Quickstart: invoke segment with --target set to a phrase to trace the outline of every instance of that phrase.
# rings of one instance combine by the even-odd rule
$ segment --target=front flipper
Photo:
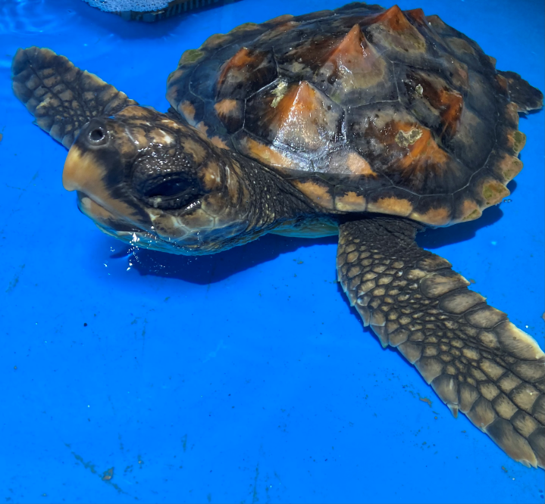
[[[124,93],[120,92],[94,75],[75,67],[66,57],[57,55],[52,50],[35,47],[18,50],[12,62],[13,91],[35,117],[39,126],[67,148],[71,146],[82,126],[95,116],[112,115],[131,105],[138,105],[135,101],[128,99]]]
[[[485,432],[510,456],[526,465],[545,467],[545,355],[533,339],[508,321],[506,314],[487,305],[483,297],[467,289],[468,281],[453,271],[449,262],[417,245],[414,238],[421,226],[413,222],[387,217],[377,217],[341,224],[337,263],[339,278],[347,295],[362,317],[366,326],[370,325],[384,346],[393,345],[414,365],[456,416],[459,409],[465,413],[475,425]]]

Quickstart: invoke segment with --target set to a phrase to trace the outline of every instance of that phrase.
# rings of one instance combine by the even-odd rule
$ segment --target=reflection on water
[[[57,5],[57,9],[51,9],[52,0],[4,0],[0,2],[0,34],[27,34],[47,32],[52,33],[58,33],[69,30],[71,19],[74,13],[69,2],[60,2],[53,0]],[[59,13],[58,3],[65,3],[62,16]]]

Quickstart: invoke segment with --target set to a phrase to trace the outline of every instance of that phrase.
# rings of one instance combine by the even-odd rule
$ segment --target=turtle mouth
[[[86,216],[90,218],[101,231],[108,235],[134,246],[156,249],[156,250],[167,251],[167,247],[161,245],[161,241],[156,235],[131,225],[118,217],[85,193],[78,191],[77,196],[78,209]]]
[[[166,240],[157,234],[139,228],[121,219],[94,199],[82,191],[77,191],[77,197],[78,209],[86,216],[90,218],[101,231],[134,247],[150,249],[162,252],[186,255],[200,255],[206,252],[200,251],[200,241],[197,236],[194,244],[183,243],[183,245],[179,243],[174,239],[170,239]]]
[[[145,232],[121,219],[103,206],[91,197],[81,191],[77,191],[77,201],[78,209],[86,216],[93,220],[96,225],[104,232],[109,235],[119,238],[128,235],[138,235],[142,233],[151,234]]]

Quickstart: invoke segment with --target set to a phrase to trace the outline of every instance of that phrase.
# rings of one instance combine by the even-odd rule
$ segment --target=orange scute
[[[223,65],[218,79],[218,88],[222,86],[229,72],[235,69],[240,69],[248,65],[254,58],[250,55],[250,51],[245,47],[243,47]]]
[[[301,118],[308,118],[314,112],[322,108],[322,104],[315,89],[308,83],[308,82],[304,81],[297,86],[293,86],[279,102],[276,107],[276,113],[274,119],[278,122],[278,126],[284,125],[284,123],[294,117]]]
[[[291,145],[295,145],[302,149],[318,150],[325,147],[334,135],[336,122],[340,113],[335,109],[327,110],[326,104],[329,100],[307,82],[303,81],[288,88],[286,93],[278,101],[274,100],[266,113],[268,126],[276,141]]]
[[[426,18],[424,13],[422,9],[420,8],[416,8],[418,9],[414,9],[405,11],[405,14],[413,20],[420,24],[425,25],[426,25]]]
[[[439,94],[440,103],[445,107],[441,115],[442,119],[445,124],[445,128],[454,128],[460,118],[463,105],[463,98],[461,94],[456,91],[451,91],[442,89]]]
[[[375,18],[375,22],[379,22],[386,26],[393,31],[401,31],[414,30],[414,29],[407,19],[402,10],[396,5],[395,5],[390,8],[386,10]]]
[[[361,30],[360,26],[356,23],[338,45],[328,52],[323,60],[321,71],[328,76],[335,74],[338,81],[337,87],[341,87],[345,92],[354,89],[361,89],[375,85],[383,79],[385,71],[385,63],[375,49],[367,40]]]
[[[399,162],[403,168],[407,168],[415,163],[425,166],[429,163],[439,165],[445,163],[449,158],[448,154],[439,147],[433,138],[429,129],[420,126],[422,134],[413,144],[408,146],[409,151],[405,157]],[[402,123],[395,123],[398,130],[408,133],[414,129],[413,125]]]
[[[336,68],[343,67],[351,71],[362,70],[361,65],[369,67],[377,57],[376,52],[369,44],[357,23],[341,41],[338,46],[333,49],[328,55],[325,63],[332,63]]]

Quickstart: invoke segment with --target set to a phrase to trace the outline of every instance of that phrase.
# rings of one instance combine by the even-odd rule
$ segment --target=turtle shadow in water
[[[319,245],[335,245],[337,241],[337,236],[316,239],[292,238],[275,235],[267,235],[254,242],[213,255],[201,256],[183,256],[143,249],[138,249],[132,253],[131,264],[142,276],[150,275],[162,277],[177,278],[187,282],[204,285],[221,281],[235,274],[272,260],[285,253],[292,252],[303,247]],[[504,213],[496,206],[486,210],[480,219],[446,228],[430,229],[418,236],[418,244],[425,248],[432,249],[471,239],[479,229],[491,225],[500,219]],[[113,256],[119,258],[127,255],[127,251]],[[513,193],[515,188],[514,183],[510,188]]]
[[[476,234],[477,230],[491,225],[500,220],[503,216],[503,212],[499,205],[487,208],[479,219],[443,228],[430,229],[423,232],[417,236],[417,241],[420,246],[427,249],[434,249],[451,244],[465,241],[473,238]],[[513,180],[506,185],[512,195],[516,191],[517,183]]]
[[[174,278],[197,284],[205,285],[223,280],[235,274],[272,260],[285,253],[292,252],[303,247],[318,245],[334,245],[338,241],[336,236],[316,239],[296,238],[291,238],[275,235],[266,235],[251,243],[212,255],[196,256],[183,256],[142,249],[133,252],[131,259],[132,267],[142,275],[150,275]],[[127,255],[124,253],[113,256],[118,257]]]

